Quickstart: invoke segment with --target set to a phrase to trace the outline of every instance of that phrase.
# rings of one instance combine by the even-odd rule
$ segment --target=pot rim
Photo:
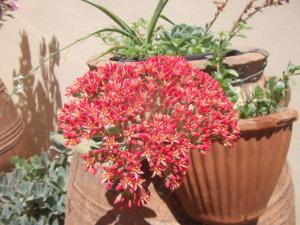
[[[89,68],[94,68],[100,66],[107,63],[107,62],[114,63],[130,63],[139,61],[143,61],[144,60],[130,61],[119,61],[112,59],[117,56],[112,54],[108,54],[106,57],[98,58],[97,59],[97,55],[95,56],[90,57],[87,61],[87,66],[88,64]],[[266,50],[258,48],[252,48],[244,50],[242,48],[241,50],[232,48],[230,51],[238,51],[239,53],[235,55],[230,55],[226,56],[226,58],[231,59],[233,59],[242,55],[255,53],[259,53],[260,54],[267,60],[269,56],[269,54]],[[172,56],[176,56],[184,58],[190,62],[192,62],[203,61],[207,59],[206,56],[212,54],[201,54],[199,55],[190,55],[182,56],[174,55]],[[200,55],[200,58],[196,58],[199,57]]]
[[[241,132],[242,131],[253,131],[265,129],[275,128],[286,127],[290,125],[295,121],[298,119],[298,114],[296,110],[287,108],[284,111],[277,113],[270,114],[265,116],[253,117],[255,118],[239,119],[238,122],[238,126]]]

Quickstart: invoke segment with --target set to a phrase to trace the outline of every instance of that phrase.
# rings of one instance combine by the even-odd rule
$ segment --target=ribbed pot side
[[[254,224],[258,217],[263,214],[269,200],[277,182],[286,159],[292,132],[292,124],[297,118],[297,111],[287,109],[283,112],[250,119],[240,119],[239,124],[241,132],[241,136],[236,145],[233,149],[227,149],[218,143],[214,144],[212,151],[204,155],[195,150],[191,154],[191,165],[184,179],[184,183],[176,192],[185,210],[193,219],[210,224]]]
[[[24,126],[20,116],[18,113],[16,108],[14,104],[11,100],[8,100],[8,95],[5,88],[4,83],[0,80],[0,105],[1,109],[0,116],[0,171],[5,171],[9,170],[12,166],[9,161],[12,156],[16,155],[20,155],[20,152],[24,150],[20,141],[24,130]]]
[[[74,152],[72,159],[69,175],[67,196],[66,201],[67,203],[65,221],[65,225],[111,225],[115,224],[130,225],[135,224],[142,225],[146,224],[157,225],[198,225],[203,224],[190,219],[182,208],[178,199],[174,193],[170,193],[166,191],[163,182],[159,182],[160,186],[158,189],[156,185],[151,184],[149,188],[151,192],[150,202],[144,207],[138,208],[132,208],[128,210],[118,210],[113,207],[113,199],[105,189],[103,184],[99,183],[99,177],[91,175],[83,170],[83,162],[78,152]],[[295,216],[294,193],[290,170],[286,162],[284,167],[265,211],[256,225],[295,225]]]

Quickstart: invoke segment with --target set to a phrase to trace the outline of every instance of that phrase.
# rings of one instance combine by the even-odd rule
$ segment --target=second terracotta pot
[[[227,149],[219,144],[215,144],[212,151],[204,155],[197,151],[191,152],[191,165],[184,179],[184,183],[176,192],[183,206],[188,214],[193,218],[199,221],[209,224],[253,224],[264,211],[271,196],[283,167],[288,151],[292,130],[292,124],[297,118],[297,112],[293,110],[286,110],[284,112],[251,119],[240,120],[239,125],[241,132],[241,136],[234,149]]]
[[[10,162],[11,157],[16,155],[20,156],[24,156],[26,152],[24,148],[24,140],[22,137],[24,129],[24,125],[22,119],[15,106],[13,102],[9,97],[3,82],[2,82],[0,78],[0,171],[8,171],[13,168]]]

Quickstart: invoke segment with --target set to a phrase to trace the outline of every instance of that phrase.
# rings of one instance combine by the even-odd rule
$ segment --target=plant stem
[[[241,23],[245,23],[246,24],[249,19],[259,12],[262,12],[262,10],[268,7],[274,6],[278,6],[283,4],[284,2],[288,3],[288,1],[286,0],[279,0],[272,2],[274,1],[265,1],[264,4],[256,6],[254,6],[254,3],[258,0],[250,0],[234,24],[232,28],[229,33],[229,40],[230,40],[237,35],[236,34],[240,31],[239,26]],[[251,10],[253,10],[252,12],[248,12]]]
[[[217,10],[215,14],[214,13],[214,17],[208,24],[203,35],[203,40],[206,37],[210,30],[213,25],[216,21],[219,16],[223,11],[223,10],[226,6],[228,2],[228,0],[226,0],[224,3],[223,7],[222,5],[222,10],[218,9]]]

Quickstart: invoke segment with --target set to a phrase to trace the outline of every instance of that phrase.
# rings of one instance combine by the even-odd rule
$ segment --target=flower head
[[[100,173],[100,180],[105,183],[108,189],[113,189],[119,193],[115,203],[131,206],[145,204],[149,198],[149,194],[145,185],[145,175],[142,169],[143,159],[147,162],[153,177],[158,176],[164,179],[166,187],[173,191],[180,185],[189,165],[189,151],[196,151],[206,152],[210,150],[214,141],[219,142],[229,147],[233,146],[239,135],[237,127],[237,114],[233,109],[233,105],[224,94],[218,83],[206,73],[193,66],[184,59],[178,57],[156,56],[145,61],[126,64],[108,64],[88,72],[69,87],[67,93],[71,98],[70,102],[65,104],[58,118],[58,125],[68,140],[68,145],[74,145],[86,139],[99,139],[99,149],[91,149],[89,153],[83,156],[85,169],[95,174]]]

